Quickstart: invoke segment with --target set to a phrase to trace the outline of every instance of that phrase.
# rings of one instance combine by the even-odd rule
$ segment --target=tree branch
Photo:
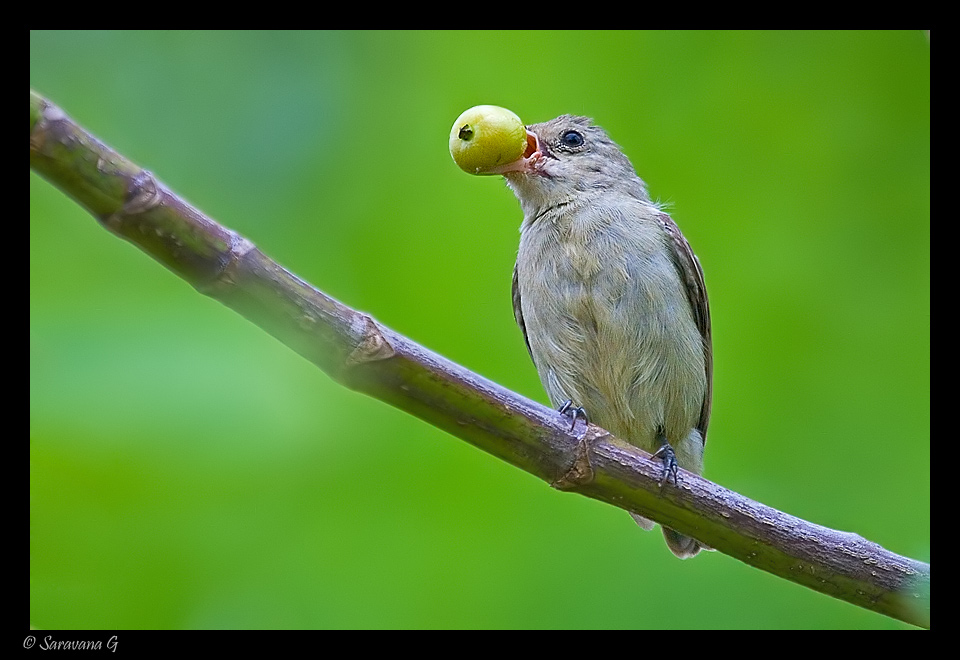
[[[683,470],[679,485],[658,486],[661,466],[647,454],[593,425],[570,431],[570,419],[462,368],[317,290],[264,255],[247,239],[210,219],[171,192],[150,173],[124,158],[73,123],[58,107],[31,91],[31,168],[83,206],[109,231],[133,243],[202,292],[240,313],[310,360],[341,384],[394,405],[546,481],[557,489],[573,491],[646,516],[753,566],[845,601],[920,626],[929,627],[929,565],[893,553],[855,534],[827,529],[765,506]]]

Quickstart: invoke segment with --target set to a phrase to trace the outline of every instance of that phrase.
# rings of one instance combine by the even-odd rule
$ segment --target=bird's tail
[[[663,536],[669,549],[680,559],[686,559],[694,557],[703,549],[710,549],[701,544],[693,538],[683,535],[667,527],[662,527]],[[656,523],[646,518],[634,513],[629,513],[642,529],[649,531],[655,527]]]
[[[680,559],[687,559],[695,556],[701,551],[702,547],[695,539],[681,534],[667,527],[662,527],[663,536],[669,549]]]

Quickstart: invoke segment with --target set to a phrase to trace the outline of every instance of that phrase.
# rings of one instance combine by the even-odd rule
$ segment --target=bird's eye
[[[580,133],[574,130],[568,130],[562,134],[560,140],[562,145],[569,148],[576,148],[582,146],[584,143],[584,138]]]

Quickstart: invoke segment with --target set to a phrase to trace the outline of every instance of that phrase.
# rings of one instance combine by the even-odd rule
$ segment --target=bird
[[[702,475],[704,448],[711,414],[713,362],[710,311],[702,268],[687,239],[660,204],[651,200],[646,185],[620,147],[591,118],[566,114],[545,122],[526,126],[527,147],[519,158],[490,170],[503,175],[519,202],[523,215],[512,287],[514,314],[541,381],[553,405],[569,415],[584,411],[591,421],[624,440],[662,459],[661,483],[678,480],[678,467]],[[661,527],[667,546],[679,559],[694,557],[706,546],[667,527]],[[651,530],[655,523],[637,513],[630,513],[642,528]]]

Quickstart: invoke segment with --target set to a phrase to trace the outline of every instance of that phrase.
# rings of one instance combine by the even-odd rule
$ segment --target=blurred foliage
[[[465,176],[446,153],[449,127],[462,110],[479,103],[502,104],[531,124],[564,113],[588,114],[609,131],[686,233],[704,265],[713,313],[716,373],[706,477],[807,520],[860,534],[902,554],[929,561],[930,59],[924,32],[533,32],[464,33],[32,32],[30,84],[104,141],[153,172],[181,195],[326,292],[465,366],[535,399],[547,402],[511,313],[509,287],[522,213],[500,178]],[[387,405],[344,389],[259,329],[195,291],[127,243],[117,240],[53,187],[30,174],[30,622],[40,628],[432,627],[587,628],[703,627],[896,628],[898,623],[768,575],[714,552],[683,563],[671,557],[659,534],[644,534],[622,510],[565,494]]]

